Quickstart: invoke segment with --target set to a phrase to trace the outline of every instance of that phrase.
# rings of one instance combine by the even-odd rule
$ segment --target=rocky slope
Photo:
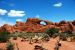
[[[23,22],[16,22],[16,24],[12,26],[11,25],[5,24],[4,25],[0,27],[0,31],[7,31],[11,33],[16,31],[21,32],[44,32],[46,29],[51,28],[59,28],[60,31],[58,32],[63,32],[67,30],[70,30],[74,32],[75,30],[75,21],[68,22],[64,21],[60,21],[59,23],[56,23],[45,20],[41,20],[37,18],[28,18],[26,22],[25,23]]]

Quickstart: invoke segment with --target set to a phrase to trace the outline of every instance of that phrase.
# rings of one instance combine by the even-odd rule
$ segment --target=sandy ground
[[[32,45],[28,43],[30,42],[24,41],[26,42],[21,42],[21,39],[17,39],[19,40],[14,40],[13,42],[18,44],[19,50],[34,50],[34,46],[37,45],[41,45],[45,48],[49,50],[54,50],[55,44],[57,41],[56,39],[50,39],[50,41],[48,42],[44,42],[40,44],[36,43],[32,44]],[[61,41],[61,45],[62,45],[60,48],[60,50],[75,50],[75,42],[73,42]],[[16,50],[16,49],[15,48],[15,50]]]
[[[50,39],[50,41],[48,42],[44,42],[40,44],[36,43],[32,44],[32,45],[28,43],[30,42],[24,41],[26,42],[21,42],[21,39],[19,38],[16,40],[12,40],[12,39],[10,40],[16,44],[16,43],[17,43],[19,50],[34,50],[34,46],[38,44],[39,45],[41,45],[45,48],[49,50],[54,50],[55,44],[57,41],[56,39]],[[75,42],[73,42],[61,41],[61,46],[59,50],[75,50]],[[0,48],[3,47],[5,46],[1,43],[0,44]],[[15,44],[14,48],[15,46],[15,50],[17,50],[17,48]]]

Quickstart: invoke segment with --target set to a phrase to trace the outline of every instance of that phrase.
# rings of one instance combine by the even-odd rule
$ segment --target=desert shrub
[[[69,30],[61,33],[60,34],[60,39],[63,40],[67,40],[69,37],[72,41],[74,39],[75,35],[72,31]]]
[[[17,40],[18,34],[17,32],[16,32],[12,34],[13,40]]]
[[[14,50],[14,44],[8,41],[7,45],[6,46],[7,50]]]
[[[6,31],[2,31],[4,32],[0,32],[0,42],[4,42],[8,41],[10,37],[10,33]]]
[[[68,37],[68,33],[63,33],[65,32],[61,33],[60,34],[60,39],[64,41],[66,41]]]
[[[58,36],[60,36],[60,33],[56,33],[51,37],[56,38]]]
[[[73,36],[73,41],[75,41],[75,36]]]
[[[68,39],[70,36],[71,38],[73,34],[72,31],[69,30],[64,32],[64,33],[68,33],[67,34]]]
[[[45,33],[46,33],[51,37],[56,33],[60,32],[59,31],[59,29],[55,28],[50,28],[46,30]]]
[[[17,37],[20,37],[22,33],[23,32],[18,32],[16,31],[12,33],[11,36],[11,38],[12,36],[14,40],[17,40]]]
[[[49,41],[49,37],[50,36],[46,35],[42,38],[46,41]]]

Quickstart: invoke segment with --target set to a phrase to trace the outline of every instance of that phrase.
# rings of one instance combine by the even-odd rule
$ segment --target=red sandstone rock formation
[[[12,33],[14,29],[13,28],[13,27],[7,24],[4,24],[0,29],[2,31],[7,31],[11,33]]]
[[[26,22],[25,23],[21,22],[16,22],[16,24],[12,26],[11,26],[7,24],[4,24],[1,28],[0,26],[0,31],[7,31],[11,33],[16,31],[21,32],[44,32],[46,29],[51,28],[55,28],[53,27],[58,28],[59,28],[61,33],[62,32],[69,30],[74,31],[75,31],[75,21],[70,22],[62,21],[58,22],[60,23],[54,23],[46,20],[45,22],[45,20],[41,20],[37,18],[28,18]],[[41,21],[42,23],[42,21],[46,23],[46,25],[44,25],[40,24]]]

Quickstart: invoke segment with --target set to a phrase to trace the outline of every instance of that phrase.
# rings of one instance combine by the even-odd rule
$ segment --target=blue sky
[[[55,22],[60,22],[58,21],[64,20],[68,21],[75,20],[75,0],[0,0],[0,26],[6,23],[11,24],[11,25],[15,24],[16,21],[20,21],[25,22],[27,18],[39,18],[43,20],[47,20]]]

